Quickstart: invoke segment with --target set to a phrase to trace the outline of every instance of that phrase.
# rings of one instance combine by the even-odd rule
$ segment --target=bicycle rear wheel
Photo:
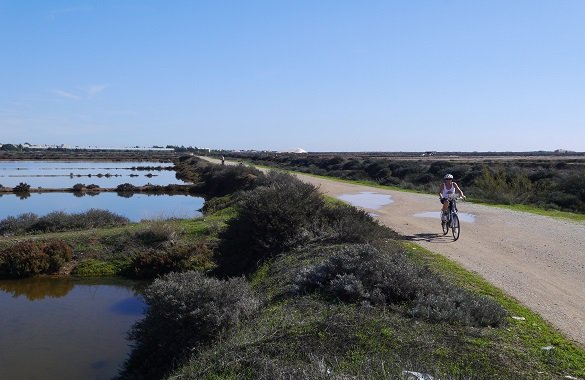
[[[456,213],[452,215],[451,227],[452,233],[454,240],[454,241],[458,240],[460,233],[460,226],[459,219]]]

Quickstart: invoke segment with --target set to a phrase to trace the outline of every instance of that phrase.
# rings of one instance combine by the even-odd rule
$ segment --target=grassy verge
[[[502,340],[519,352],[523,351],[526,359],[538,360],[540,365],[546,367],[548,371],[555,373],[573,374],[573,376],[585,377],[585,350],[569,340],[538,315],[479,276],[466,270],[455,262],[441,255],[436,254],[410,242],[402,242],[403,246],[409,256],[447,277],[456,284],[475,293],[487,296],[494,299],[509,312],[510,317],[508,326],[504,329],[500,330],[498,334]]]
[[[45,233],[0,237],[0,252],[11,252],[15,248],[27,242],[40,242],[54,240],[61,241],[70,246],[73,252],[73,257],[66,267],[54,273],[84,277],[107,276],[119,275],[145,277],[155,276],[173,269],[192,269],[207,270],[213,268],[212,250],[218,239],[218,234],[225,224],[234,214],[233,208],[226,208],[210,215],[194,219],[180,220],[150,221],[114,227],[85,230]]]

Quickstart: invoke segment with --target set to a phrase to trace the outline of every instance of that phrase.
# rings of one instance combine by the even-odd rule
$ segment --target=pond
[[[138,168],[158,168],[173,169],[173,164],[169,162],[111,162],[65,161],[0,161],[0,186],[13,187],[22,182],[29,184],[33,188],[71,188],[78,183],[86,185],[95,184],[103,188],[114,188],[123,183],[129,183],[136,186],[141,186],[149,183],[154,185],[185,184],[185,182],[177,179],[174,170],[138,170]],[[203,198],[183,195],[157,195],[135,194],[128,198],[119,196],[115,193],[102,192],[77,196],[71,193],[33,193],[24,198],[11,194],[0,195],[0,220],[10,216],[17,216],[24,213],[31,213],[42,216],[54,211],[62,211],[68,213],[77,213],[84,212],[92,208],[107,210],[126,217],[135,222],[145,219],[178,218],[193,218],[201,215],[200,210],[204,202]]]
[[[138,193],[126,198],[111,192],[103,192],[94,195],[76,196],[72,193],[32,193],[27,198],[23,199],[14,194],[5,194],[0,196],[0,220],[10,216],[15,216],[25,213],[33,213],[40,217],[54,211],[62,211],[66,213],[78,213],[86,211],[92,208],[107,210],[126,217],[135,222],[145,219],[190,218],[201,216],[200,210],[204,203],[204,198],[186,195],[151,195]]]
[[[29,184],[33,188],[70,188],[79,183],[86,185],[95,184],[103,188],[114,188],[120,184],[127,183],[137,186],[141,186],[149,183],[154,185],[185,184],[185,182],[176,178],[174,170],[168,170],[173,167],[173,163],[149,162],[91,162],[81,161],[75,162],[53,161],[0,161],[0,185],[7,187],[14,187],[22,182]],[[138,168],[160,168],[167,170],[138,170]]]
[[[115,376],[130,350],[127,334],[132,325],[143,316],[145,305],[136,290],[144,284],[117,279],[95,279],[75,280],[67,278],[34,278],[22,280],[0,280],[0,335],[2,339],[0,346],[0,366],[2,379],[60,380],[65,379],[110,379]]]

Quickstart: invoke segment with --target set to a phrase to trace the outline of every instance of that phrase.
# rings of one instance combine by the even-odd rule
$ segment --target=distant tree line
[[[334,177],[351,180],[368,181],[413,190],[433,193],[437,191],[444,174],[451,173],[467,195],[484,202],[503,204],[520,204],[531,205],[547,209],[585,213],[585,159],[576,158],[558,159],[490,159],[479,160],[475,159],[451,161],[439,157],[403,160],[392,158],[382,158],[353,155],[317,155],[242,153],[232,153],[231,157],[248,160],[258,164],[307,173]]]

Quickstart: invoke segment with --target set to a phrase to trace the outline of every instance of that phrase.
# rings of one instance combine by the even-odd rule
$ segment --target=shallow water
[[[86,185],[95,184],[103,188],[112,188],[124,183],[129,183],[136,186],[140,186],[150,183],[154,185],[182,184],[186,183],[177,179],[175,170],[136,170],[137,167],[163,167],[168,168],[172,167],[173,163],[147,162],[90,162],[78,161],[74,162],[54,161],[0,161],[0,185],[7,187],[14,187],[21,182],[27,183],[33,188],[70,188],[79,183]]]
[[[139,283],[115,279],[98,279],[82,280],[47,278],[34,278],[22,280],[0,280],[0,366],[2,379],[60,380],[65,379],[110,379],[115,375],[129,353],[127,333],[133,324],[142,317],[145,305],[135,291]]]
[[[476,218],[476,216],[475,215],[466,213],[458,212],[459,221],[469,223],[474,223]],[[440,211],[436,211],[438,212],[426,212],[418,213],[414,215],[415,217],[428,218],[433,218],[439,220],[440,220]]]
[[[362,192],[358,194],[343,194],[337,197],[337,198],[350,204],[357,207],[362,207],[372,209],[378,209],[385,205],[389,204],[393,202],[392,197],[389,195],[382,194],[370,192]]]
[[[185,195],[160,195],[134,194],[130,197],[126,198],[110,192],[104,192],[94,195],[76,196],[72,193],[32,193],[25,200],[14,194],[8,194],[0,195],[0,220],[10,216],[15,216],[25,213],[33,213],[40,217],[54,211],[62,211],[66,213],[78,213],[86,211],[92,208],[107,210],[126,217],[135,222],[145,219],[188,218],[193,218],[201,215],[200,210],[204,203],[204,198]]]

